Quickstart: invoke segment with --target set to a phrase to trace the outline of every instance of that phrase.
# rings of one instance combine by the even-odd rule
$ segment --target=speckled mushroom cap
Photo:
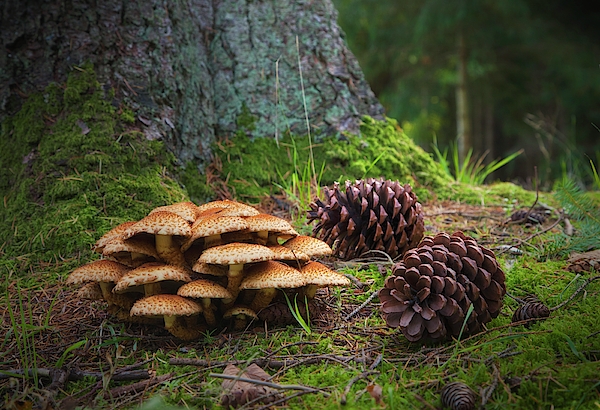
[[[312,261],[302,267],[300,271],[304,278],[307,285],[316,285],[320,287],[329,286],[347,286],[351,283],[349,279],[343,275],[329,268],[323,264],[315,261]]]
[[[156,212],[162,211],[166,211],[174,213],[178,215],[190,223],[194,222],[199,214],[200,213],[198,207],[194,203],[190,201],[180,202],[169,205],[161,206],[153,209],[149,214]]]
[[[330,246],[322,240],[310,236],[300,235],[285,241],[282,245],[290,249],[303,252],[310,257],[314,257],[327,256],[332,254],[332,250]]]
[[[122,238],[123,233],[130,227],[134,225],[137,221],[128,221],[130,222],[125,222],[118,225],[107,232],[99,238],[96,242],[94,246],[94,250],[99,253],[101,253],[106,245],[110,242],[118,238]]]
[[[126,239],[140,233],[145,233],[157,235],[180,236],[189,237],[191,234],[191,228],[189,223],[182,217],[172,212],[166,211],[157,211],[151,213],[124,231],[123,238]]]
[[[288,221],[272,215],[262,213],[257,215],[246,217],[245,219],[248,225],[248,231],[253,232],[266,231],[280,233],[286,235],[298,236],[298,234]]]
[[[181,296],[193,298],[205,298],[216,299],[231,298],[232,296],[228,290],[222,286],[210,280],[204,279],[198,279],[183,285],[178,289],[177,294]]]
[[[257,244],[241,243],[230,243],[224,245],[216,246],[205,250],[198,259],[199,262],[203,262],[211,264],[226,265],[251,263],[274,259],[276,255],[272,250],[265,246]]]
[[[249,318],[257,319],[258,315],[251,309],[247,307],[243,306],[234,306],[226,311],[223,315],[224,320],[225,319],[229,319],[233,317],[240,316],[251,317]]]
[[[280,245],[268,245],[268,248],[272,250],[276,255],[276,260],[291,261],[297,261],[304,262],[309,260],[311,258],[303,252],[294,250]]]
[[[142,263],[154,260],[160,260],[153,242],[148,241],[135,237],[125,240],[120,237],[118,237],[107,243],[102,252],[104,256],[112,258],[128,266],[138,266]],[[132,259],[131,253],[144,255],[146,258],[137,263]]]
[[[191,236],[181,245],[181,250],[185,251],[190,248],[195,241],[200,238],[216,235],[220,235],[224,233],[239,231],[244,230],[248,228],[248,224],[244,218],[237,216],[228,216],[213,215],[204,218],[200,218],[192,225],[191,232]]]
[[[214,265],[203,262],[198,261],[193,265],[192,270],[195,272],[208,275],[220,277],[227,276],[228,271],[226,267],[219,265]]]
[[[103,300],[103,295],[102,290],[100,286],[97,282],[89,282],[80,287],[77,292],[77,297],[81,299],[94,300]]]
[[[187,270],[178,266],[165,264],[164,263],[151,262],[142,265],[136,268],[131,270],[121,277],[116,284],[112,292],[120,293],[130,287],[170,280],[173,281],[186,282],[190,282],[191,279]]]
[[[103,260],[99,260],[80,266],[71,272],[66,281],[67,284],[76,284],[88,282],[118,282],[122,276],[131,270],[131,268],[118,262],[104,259]]]
[[[240,202],[228,200],[219,200],[203,204],[198,206],[199,211],[203,212],[207,210],[217,208],[221,210],[217,214],[224,216],[250,216],[259,214],[260,212],[254,208],[249,205]]]
[[[143,298],[136,301],[130,311],[130,316],[188,316],[203,312],[200,304],[190,299],[188,299],[178,295],[166,294],[159,294]]]
[[[249,268],[240,286],[240,289],[256,289],[279,288],[295,288],[304,286],[306,283],[302,274],[297,270],[289,266],[279,262],[273,261],[265,261],[254,265]]]

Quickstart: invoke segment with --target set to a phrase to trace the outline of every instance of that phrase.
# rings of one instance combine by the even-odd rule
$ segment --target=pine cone
[[[393,266],[391,275],[386,279],[384,288],[379,291],[381,310],[389,327],[399,327],[409,341],[439,341],[459,335],[469,307],[473,305],[473,310],[466,322],[463,335],[468,335],[478,332],[483,324],[498,316],[506,290],[504,273],[498,264],[492,251],[478,245],[474,239],[466,236],[461,231],[450,235],[440,232],[434,237],[425,237],[416,249],[408,250],[402,260]]]
[[[512,323],[530,319],[539,318],[545,318],[550,316],[550,309],[543,303],[539,301],[535,300],[536,301],[527,301],[516,309],[513,314],[512,319]],[[530,321],[532,322],[527,322],[526,326],[530,326],[534,321]]]
[[[516,222],[534,224],[541,224],[545,222],[546,218],[545,214],[539,212],[533,211],[528,214],[528,210],[519,210],[510,215],[511,220]]]
[[[470,410],[475,409],[476,394],[474,392],[469,386],[461,382],[455,382],[448,384],[442,389],[441,396],[442,403],[444,407],[448,407],[453,410]]]
[[[337,182],[332,188],[324,187],[325,203],[319,199],[309,205],[311,209],[308,213],[308,222],[319,220],[313,230],[313,236],[320,238],[333,248],[334,255],[342,259],[351,259],[357,257],[370,250],[378,250],[386,252],[392,259],[415,247],[423,237],[424,225],[422,208],[410,185],[402,185],[394,181],[370,178],[366,180],[357,180],[354,184],[347,180],[342,190]]]

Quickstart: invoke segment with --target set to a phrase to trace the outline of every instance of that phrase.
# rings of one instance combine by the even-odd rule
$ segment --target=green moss
[[[91,246],[98,237],[118,223],[143,217],[152,207],[186,199],[187,195],[174,180],[166,176],[165,169],[171,166],[174,159],[160,142],[146,140],[141,132],[127,128],[96,80],[92,66],[85,66],[72,73],[63,88],[53,83],[43,92],[28,99],[19,113],[3,122],[0,143],[0,152],[2,167],[0,171],[0,192],[4,205],[0,209],[0,266],[7,271],[1,273],[7,278],[16,278],[35,270],[34,279],[47,272],[63,273],[75,266],[91,260]]]
[[[370,177],[381,177],[411,184],[422,202],[432,199],[447,199],[476,204],[493,202],[500,203],[506,198],[512,200],[517,199],[523,203],[532,203],[534,194],[510,183],[503,183],[479,187],[474,187],[455,182],[430,155],[413,142],[402,130],[395,120],[378,121],[366,116],[360,128],[360,135],[345,135],[341,140],[333,137],[321,137],[313,146],[314,169],[320,178],[320,186],[331,185],[336,181],[353,180]],[[279,141],[269,138],[249,138],[243,130],[253,125],[255,119],[248,115],[239,116],[238,123],[240,130],[233,138],[220,141],[213,147],[219,166],[219,179],[225,182],[225,187],[236,197],[251,202],[257,202],[266,195],[281,192],[282,188],[290,185],[293,177],[302,182],[310,181],[312,169],[308,136],[284,135]],[[191,195],[204,198],[214,192],[211,186],[195,177],[189,177],[196,172],[191,170],[184,173],[185,183]]]

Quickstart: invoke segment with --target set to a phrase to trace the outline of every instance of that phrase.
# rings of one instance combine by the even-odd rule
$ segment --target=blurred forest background
[[[549,189],[558,178],[568,176],[580,184],[590,186],[594,177],[591,160],[597,169],[600,162],[600,16],[594,3],[559,0],[453,0],[333,0],[339,12],[338,22],[345,33],[347,42],[359,61],[368,81],[390,117],[397,119],[407,134],[430,153],[436,141],[440,151],[458,152],[462,159],[472,147],[474,159],[487,153],[486,160],[501,159],[521,149],[524,153],[495,173],[494,178],[513,181],[533,188],[534,166],[537,166],[540,187]]]

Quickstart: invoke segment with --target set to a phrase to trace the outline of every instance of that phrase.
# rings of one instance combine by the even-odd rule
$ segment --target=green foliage
[[[452,176],[456,181],[471,185],[481,185],[495,171],[512,161],[524,151],[520,150],[502,159],[495,159],[484,165],[484,161],[487,154],[486,152],[477,159],[472,158],[473,150],[469,149],[467,154],[463,161],[460,160],[458,150],[455,144],[451,144],[451,161],[448,157],[448,149],[446,148],[443,153],[439,149],[436,138],[434,136],[433,150],[438,161],[446,173]]]
[[[600,78],[593,58],[599,51],[596,13],[586,13],[586,9],[556,0],[547,2],[519,0],[501,3],[489,0],[450,2],[442,0],[418,0],[409,2],[349,0],[335,0],[340,22],[350,48],[357,57],[367,80],[390,117],[398,119],[408,133],[418,144],[429,149],[434,134],[443,148],[456,139],[455,97],[459,56],[457,37],[462,32],[467,40],[467,68],[474,141],[473,152],[480,153],[490,149],[494,156],[505,157],[523,147],[526,154],[518,158],[512,166],[503,168],[499,174],[524,177],[533,173],[532,164],[537,165],[542,186],[551,187],[554,180],[561,177],[560,162],[564,161],[571,176],[580,178],[586,184],[591,182],[580,159],[585,153],[600,152],[600,142],[593,124],[600,124]],[[493,142],[481,137],[493,126]]]
[[[306,310],[305,314],[307,319],[305,319],[303,314],[300,310],[297,299],[297,294],[294,295],[294,299],[293,304],[286,293],[284,293],[285,298],[288,306],[293,316],[298,323],[306,333],[307,335],[311,334],[310,322],[310,318],[308,305],[308,301],[305,296],[304,305]]]
[[[0,195],[4,200],[0,211],[0,268],[7,284],[13,279],[35,271],[26,279],[41,286],[40,275],[47,273],[63,273],[91,258],[91,245],[105,232],[119,223],[143,217],[152,207],[182,200],[187,196],[176,182],[167,176],[165,167],[170,167],[175,159],[160,142],[146,140],[142,133],[120,122],[114,108],[97,81],[91,65],[73,71],[64,89],[53,83],[40,94],[31,96],[16,115],[4,121],[0,141]]]
[[[600,248],[600,204],[590,194],[585,192],[570,179],[564,179],[556,184],[555,189],[555,196],[560,205],[562,206],[566,215],[573,223],[577,230],[575,234],[571,236],[561,233],[555,234],[544,246],[543,250],[539,256],[540,258],[559,257],[566,257],[572,252],[583,252],[594,249]]]

